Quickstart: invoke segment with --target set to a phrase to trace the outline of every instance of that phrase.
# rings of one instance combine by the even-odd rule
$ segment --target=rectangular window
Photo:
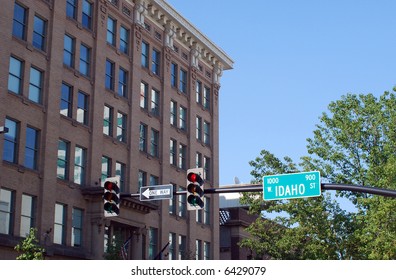
[[[106,89],[113,90],[114,90],[114,78],[115,66],[114,62],[110,61],[111,60],[106,60],[106,70],[105,76],[106,74],[105,81],[105,85]]]
[[[174,100],[170,101],[170,124],[174,126],[177,126],[177,104]]]
[[[152,89],[151,94],[151,114],[155,116],[159,116],[160,112],[160,92],[158,90]]]
[[[197,79],[196,86],[196,101],[198,104],[202,104],[202,82],[198,80]]]
[[[29,233],[31,228],[35,227],[36,204],[36,197],[30,196],[31,195],[22,194],[21,214],[20,235],[22,237],[27,237]]]
[[[83,0],[82,11],[82,23],[83,27],[88,29],[91,30],[92,30],[92,20],[93,8],[93,4],[90,2],[86,0]]]
[[[199,223],[203,223],[203,211],[199,210],[196,210],[196,222]]]
[[[13,163],[18,163],[18,155],[19,133],[19,123],[13,120],[6,118],[5,121],[5,127],[8,128],[8,132],[4,134],[3,158],[3,160]]]
[[[186,240],[187,240],[186,236],[180,235],[179,236],[179,243],[178,241],[179,249],[179,254],[178,259],[181,260],[186,260],[188,259],[187,244]]]
[[[66,5],[66,16],[68,17],[76,20],[77,18],[77,0],[67,0]]]
[[[145,152],[147,151],[147,126],[141,123],[140,125],[139,140],[139,150]]]
[[[187,71],[183,70],[185,69],[180,69],[179,86],[179,91],[185,94],[187,94]]]
[[[198,141],[202,141],[202,118],[198,116],[196,118],[196,138]]]
[[[169,214],[173,215],[177,215],[176,214],[177,197],[179,196],[175,195],[169,200]],[[176,190],[177,190],[177,187],[174,183],[173,185],[173,189]]]
[[[204,260],[208,260],[212,259],[210,257],[210,242],[208,242],[204,241]]]
[[[211,93],[210,88],[209,88],[205,86],[204,89],[204,94],[203,105],[205,109],[210,109],[210,103],[211,97],[210,99]]]
[[[129,29],[128,29],[123,26],[121,26],[120,29],[120,45],[119,47],[121,52],[127,54],[129,53]]]
[[[25,167],[30,169],[37,170],[38,166],[39,142],[39,131],[36,129],[29,127],[27,127],[26,132],[26,139],[25,154],[24,165]]]
[[[15,211],[14,206],[14,197],[15,195],[13,191],[7,190],[3,188],[0,188],[0,233],[3,234],[11,235],[13,234],[14,212]]]
[[[72,211],[72,236],[71,245],[74,247],[81,247],[82,245],[82,240],[83,220],[83,209],[73,208]]]
[[[147,186],[147,173],[143,171],[139,170],[138,177],[138,185],[139,189],[142,187]]]
[[[34,47],[43,51],[45,51],[46,44],[46,36],[47,22],[41,18],[35,15],[34,19],[33,38],[33,39],[32,43]]]
[[[59,140],[58,143],[57,167],[57,178],[61,179],[66,180],[69,178],[68,172],[69,170],[68,163],[69,165],[70,149],[70,143],[63,140]]]
[[[176,233],[169,232],[169,244],[168,259],[171,260],[176,260],[176,244],[177,246],[176,237]]]
[[[149,239],[148,254],[149,259],[154,260],[158,252],[158,229],[156,228],[150,227],[149,230],[148,235]]]
[[[186,159],[187,153],[187,146],[183,145],[184,144],[179,144],[179,162],[178,167],[183,170],[186,170],[187,162],[187,157]]]
[[[22,93],[22,85],[23,69],[24,65],[22,61],[13,57],[10,57],[9,73],[8,82],[8,90],[14,93],[21,95]]]
[[[196,163],[195,165],[197,165],[194,167],[198,168],[202,167],[202,154],[198,152],[196,154]]]
[[[13,36],[14,36],[22,40],[26,40],[26,34],[27,14],[27,9],[17,3],[15,3],[14,7],[13,28]]]
[[[195,244],[196,250],[196,254],[195,259],[198,260],[202,260],[202,240],[198,240],[197,238],[196,242],[196,246]]]
[[[157,176],[151,175],[150,174],[149,184],[150,186],[154,186],[159,184],[159,178]]]
[[[172,139],[170,139],[170,164],[176,166],[177,164],[177,144],[176,140]]]
[[[152,73],[157,74],[155,75],[160,75],[160,62],[161,56],[159,51],[155,49],[153,49],[152,54],[152,62],[151,69]]]
[[[54,243],[57,244],[65,245],[66,239],[66,206],[61,204],[56,203],[55,206],[54,230],[53,237],[54,235]]]
[[[125,143],[127,138],[127,132],[126,134],[127,124],[127,116],[124,114],[120,112],[117,112],[117,130],[116,134],[117,140]]]
[[[210,217],[210,202],[211,204],[210,198],[206,197],[204,197],[204,224],[209,225],[210,225],[211,222]]]
[[[141,81],[140,94],[140,107],[147,110],[148,108],[148,85],[146,83],[142,82]]]
[[[145,42],[142,42],[141,59],[141,63],[142,67],[147,68],[149,67],[149,44]]]
[[[65,83],[62,83],[61,93],[60,110],[60,114],[71,118],[72,116],[72,94],[73,90],[72,86],[69,85]]]
[[[171,66],[171,86],[175,88],[177,88],[178,76],[178,65],[174,63],[172,63]]]
[[[84,75],[88,77],[90,76],[90,67],[91,53],[91,49],[85,45],[83,44],[81,44],[80,49],[80,57],[79,72]]]
[[[125,179],[126,181],[125,175],[126,177],[126,165],[124,163],[116,162],[116,166],[115,175],[120,177],[120,191],[123,192],[126,190]]]
[[[77,116],[77,118],[76,120],[80,123],[86,125],[88,125],[88,109],[89,111],[88,104],[88,95],[80,91],[78,93]]]
[[[43,72],[31,66],[30,70],[29,91],[29,100],[33,101],[33,102],[41,104],[42,102],[42,94]]]
[[[101,177],[102,181],[105,181],[106,178],[111,177],[111,158],[110,158],[106,156],[102,156],[102,162],[101,173]]]
[[[150,150],[150,155],[157,158],[159,157],[159,133],[157,130],[151,129],[151,133]]]
[[[75,48],[75,39],[68,35],[65,35],[64,38],[64,46],[63,63],[67,66],[73,68],[74,68],[74,64]]]
[[[210,170],[211,166],[211,162],[210,158],[205,156],[204,159],[204,166],[203,164],[204,170],[204,179],[206,180],[210,180],[211,178],[211,174]]]
[[[178,202],[178,216],[181,217],[185,218],[187,213],[186,199],[186,195],[182,195],[178,196],[179,201]],[[186,189],[182,187],[179,187],[179,191],[186,191]]]
[[[210,123],[209,123],[205,121],[204,122],[204,126],[203,124],[204,130],[204,142],[206,145],[210,145]]]
[[[113,108],[110,107],[105,105],[104,108],[104,112],[103,129],[103,133],[106,135],[111,136],[113,135],[112,131],[113,123]]]
[[[85,181],[86,171],[86,159],[87,153],[85,148],[80,147],[76,146],[75,150],[74,169],[74,178],[73,180],[75,184],[83,185]]]
[[[127,88],[128,82],[128,72],[124,69],[120,67],[119,70],[119,74],[118,91],[118,95],[123,97],[127,97],[127,92],[128,86]]]
[[[181,106],[180,105],[179,112],[179,127],[181,130],[186,131],[187,129],[187,109]]]
[[[107,43],[114,46],[116,45],[116,30],[117,24],[116,20],[109,16],[108,15],[107,24]]]

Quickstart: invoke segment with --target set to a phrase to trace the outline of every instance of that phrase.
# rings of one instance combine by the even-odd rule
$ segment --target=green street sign
[[[263,176],[263,200],[277,200],[297,198],[312,197],[321,195],[320,172],[318,171],[314,171],[310,172],[306,172],[285,174],[272,175],[268,176]]]

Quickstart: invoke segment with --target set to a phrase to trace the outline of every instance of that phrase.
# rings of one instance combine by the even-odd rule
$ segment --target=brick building
[[[222,71],[232,69],[233,60],[163,0],[19,0],[2,2],[0,13],[0,125],[9,131],[0,135],[0,259],[15,259],[17,253],[13,248],[25,236],[31,227],[37,228],[40,243],[46,250],[48,259],[102,259],[113,245],[118,256],[127,259],[154,259],[164,247],[163,259],[219,259],[219,222],[218,196],[206,195],[204,210],[186,212],[186,197],[180,194],[169,200],[143,202],[134,197],[122,199],[119,217],[104,218],[101,182],[107,177],[120,176],[122,193],[139,193],[139,187],[172,183],[177,190],[185,189],[186,169],[193,167],[203,167],[206,187],[219,186],[219,144],[218,101]]]

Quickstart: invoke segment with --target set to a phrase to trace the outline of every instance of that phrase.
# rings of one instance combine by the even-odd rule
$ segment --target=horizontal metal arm
[[[321,190],[330,190],[347,191],[365,193],[390,197],[396,198],[396,190],[383,189],[375,187],[371,187],[358,185],[348,184],[337,184],[321,183]],[[243,184],[224,186],[217,188],[204,189],[204,194],[234,193],[249,192],[263,192],[263,186],[261,182],[256,184]],[[120,197],[139,197],[141,194],[127,194],[123,193]],[[187,191],[174,191],[172,195],[183,195],[187,194]]]

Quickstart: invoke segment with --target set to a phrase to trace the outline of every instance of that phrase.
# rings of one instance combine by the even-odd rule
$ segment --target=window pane
[[[11,57],[10,60],[9,73],[8,86],[8,90],[15,93],[20,94],[21,94],[22,71],[22,69],[23,65],[21,61],[15,58]]]
[[[14,121],[6,118],[5,123],[5,127],[8,128],[8,132],[4,134],[3,158],[3,160],[14,163],[17,163],[17,156],[18,134],[18,126],[17,122]]]
[[[25,40],[26,34],[25,35],[26,25],[26,9],[19,5],[20,4],[15,3],[14,10],[13,32],[13,35],[23,40]]]
[[[0,188],[0,233],[7,234],[11,234],[12,232],[12,226],[11,228],[12,223],[13,201],[13,194],[11,191],[3,189]]]
[[[26,138],[25,157],[25,161],[24,163],[25,167],[32,169],[37,169],[37,164],[38,144],[38,131],[35,129],[28,127],[27,126],[26,133]]]
[[[46,21],[36,16],[35,15],[34,22],[33,42],[33,46],[41,50],[44,50],[45,48],[46,25]]]
[[[29,100],[33,101],[37,103],[41,103],[41,94],[42,84],[41,86],[42,80],[42,72],[32,67],[31,67],[30,71],[30,75],[29,94]]]

